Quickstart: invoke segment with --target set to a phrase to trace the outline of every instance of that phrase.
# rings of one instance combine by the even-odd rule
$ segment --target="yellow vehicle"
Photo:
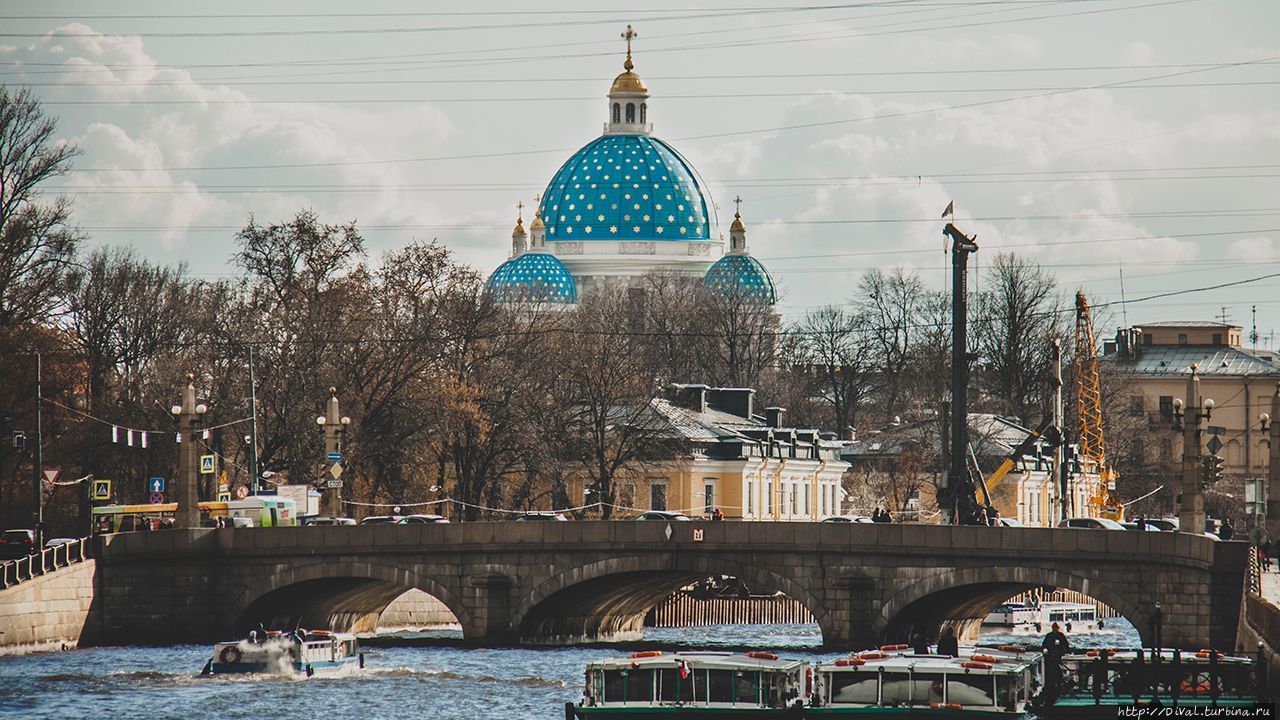
[[[203,501],[199,503],[201,525],[208,526],[216,523],[218,518],[227,518],[230,525],[239,517],[253,527],[298,526],[298,519],[293,500],[268,496],[254,496],[245,499],[226,502]],[[178,503],[114,505],[101,506],[92,508],[92,527],[94,535],[145,530],[158,530],[172,525]]]

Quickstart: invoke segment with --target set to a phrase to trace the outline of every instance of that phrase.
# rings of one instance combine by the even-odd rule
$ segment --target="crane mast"
[[[1098,361],[1089,305],[1083,292],[1076,292],[1076,322],[1074,371],[1077,393],[1077,412],[1079,444],[1085,472],[1095,472],[1097,480],[1090,485],[1089,516],[1123,520],[1123,508],[1115,491],[1118,474],[1107,464]]]

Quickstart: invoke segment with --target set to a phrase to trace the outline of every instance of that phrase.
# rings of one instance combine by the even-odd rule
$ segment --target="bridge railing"
[[[74,541],[45,549],[21,558],[0,562],[0,589],[11,587],[57,569],[86,560],[90,555],[90,545],[87,538],[81,538]]]

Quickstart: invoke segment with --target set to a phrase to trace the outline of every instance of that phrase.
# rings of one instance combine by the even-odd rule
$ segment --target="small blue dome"
[[[540,206],[548,241],[634,240],[679,241],[711,239],[710,205],[691,165],[667,143],[647,135],[618,134],[601,136],[579,150],[564,163],[545,190]]]
[[[576,303],[576,284],[566,266],[555,256],[545,252],[526,252],[503,263],[489,278],[487,286],[502,302],[528,302]]]
[[[769,274],[762,264],[752,256],[745,254],[727,254],[716,262],[707,272],[703,281],[704,285],[716,293],[723,295],[742,293],[752,299],[772,305],[776,303],[776,292],[774,284]]]

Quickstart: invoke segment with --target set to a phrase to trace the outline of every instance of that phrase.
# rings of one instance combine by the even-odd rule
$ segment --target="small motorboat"
[[[353,634],[299,629],[291,632],[271,631],[261,632],[253,630],[245,640],[216,643],[212,656],[203,669],[202,674],[211,675],[256,673],[312,676],[342,674],[364,667],[364,655],[360,653],[357,639]]]
[[[643,651],[621,658],[590,663],[586,669],[586,683],[582,704],[565,704],[566,720],[592,720],[598,718],[626,717],[630,720],[726,718],[798,718],[802,716],[804,700],[811,690],[812,674],[810,666],[804,661],[782,659],[772,652],[679,652]]]
[[[961,648],[958,656],[917,654],[907,645],[885,645],[876,650],[855,653],[845,658],[817,664],[814,693],[804,712],[804,718],[854,718],[905,717],[1022,719],[1038,688],[1043,664],[1043,654],[1016,645],[992,647]]]

